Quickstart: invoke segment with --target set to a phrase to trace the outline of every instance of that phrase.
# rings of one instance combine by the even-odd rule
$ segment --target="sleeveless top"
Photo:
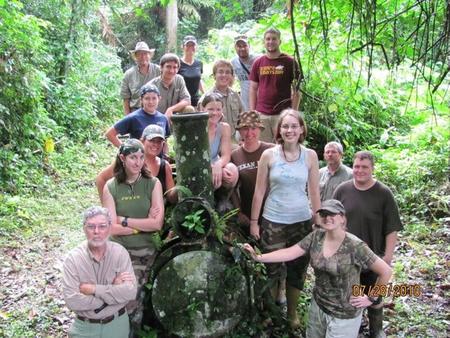
[[[294,162],[286,162],[281,155],[281,146],[277,145],[274,149],[274,160],[269,170],[269,194],[265,203],[264,208],[263,217],[268,220],[273,222],[285,224],[291,224],[304,221],[311,219],[312,215],[309,205],[309,201],[306,192],[306,185],[308,181],[308,168],[306,160],[306,147],[300,146],[301,152],[299,158]]]
[[[108,188],[114,200],[116,209],[116,213],[118,216],[134,218],[147,218],[148,216],[151,205],[152,193],[156,180],[154,177],[150,178],[141,177],[138,181],[132,184],[122,183],[119,184],[115,178],[108,183]],[[153,247],[152,236],[151,232],[141,232],[137,234],[125,235],[115,235],[111,236],[111,240],[119,243],[128,249],[135,249]]]
[[[222,129],[221,131],[222,125],[219,121],[219,123],[217,126],[213,141],[211,142],[210,147],[211,163],[215,163],[219,158],[219,155],[221,143]]]
[[[167,188],[166,185],[166,177],[165,166],[169,164],[167,162],[166,160],[161,158],[160,163],[158,174],[156,176],[159,180],[162,186],[162,190],[163,194],[165,193]]]

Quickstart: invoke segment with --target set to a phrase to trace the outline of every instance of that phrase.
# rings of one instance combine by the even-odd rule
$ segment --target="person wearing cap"
[[[152,174],[158,178],[162,184],[163,194],[174,187],[174,181],[170,164],[161,155],[167,147],[165,142],[166,136],[166,132],[164,128],[157,124],[150,124],[142,131],[141,141],[144,145],[145,159],[145,164]],[[114,176],[114,163],[100,171],[96,178],[96,185],[100,199],[101,201],[106,182]],[[176,203],[177,199],[177,195],[175,191],[171,190],[167,195],[167,201],[171,203]],[[168,122],[164,124],[168,127]],[[161,114],[164,118],[166,117]]]
[[[274,146],[274,144],[260,141],[259,137],[262,129],[264,128],[259,115],[256,111],[247,111],[241,113],[238,120],[236,128],[239,131],[242,143],[239,147],[233,150],[231,154],[231,162],[235,164],[239,173],[239,179],[234,193],[232,197],[234,207],[239,208],[238,220],[246,237],[250,235],[249,226],[250,226],[251,208],[256,181],[258,165],[261,155],[265,150]]]
[[[119,147],[122,143],[118,136],[129,134],[131,138],[140,139],[143,131],[145,127],[151,124],[155,124],[161,126],[165,132],[166,138],[170,136],[170,128],[168,118],[160,112],[157,108],[161,99],[160,90],[154,85],[149,85],[147,84],[142,87],[140,91],[141,105],[142,107],[136,111],[126,116],[114,124],[114,126],[109,128],[105,135],[107,138],[114,146]]]
[[[177,55],[170,53],[166,53],[161,57],[160,61],[161,75],[155,78],[148,83],[154,85],[159,89],[161,96],[158,106],[158,110],[164,114],[170,121],[170,118],[174,112],[183,112],[184,108],[191,104],[191,97],[182,76],[177,74],[180,67],[180,60]]]
[[[369,247],[389,265],[391,265],[399,231],[403,228],[399,213],[398,207],[392,192],[387,186],[373,177],[374,165],[374,158],[372,153],[368,151],[359,151],[353,156],[353,179],[340,184],[335,191],[333,197],[342,202],[346,209],[348,222],[347,226],[348,231],[367,243]],[[371,337],[385,337],[383,330],[383,307],[376,308],[368,307],[369,330]],[[376,276],[371,271],[361,272],[361,284],[372,286],[376,281]]]
[[[319,170],[319,184],[321,201],[323,201],[332,198],[334,192],[337,186],[341,183],[353,179],[352,169],[342,163],[343,151],[343,145],[337,142],[333,141],[327,143],[324,148],[324,160],[326,161],[327,165]]]
[[[163,149],[165,141],[165,134],[163,128],[157,125],[149,125],[144,129],[141,140],[144,146],[145,160],[144,158],[145,164],[152,174],[158,178],[162,186],[163,195],[166,196],[167,201],[173,204],[177,202],[178,197],[176,192],[173,188],[175,186],[171,167],[168,161],[159,156]]]
[[[183,56],[180,60],[180,67],[178,72],[184,79],[188,90],[191,97],[191,105],[195,107],[197,106],[200,97],[199,92],[204,93],[204,89],[203,84],[201,78],[203,71],[203,63],[199,60],[195,59],[195,54],[197,46],[197,41],[195,37],[190,35],[184,37],[182,46],[183,52]]]
[[[234,45],[237,56],[232,59],[231,62],[236,76],[240,84],[240,95],[242,100],[244,112],[249,110],[249,92],[250,82],[249,77],[250,73],[253,63],[257,58],[258,56],[250,53],[250,46],[246,35],[238,35],[234,40],[235,44]]]
[[[120,94],[123,100],[123,107],[125,115],[141,107],[140,100],[140,90],[142,86],[154,78],[160,75],[160,67],[150,61],[156,49],[150,49],[145,42],[142,41],[137,43],[135,49],[130,52],[136,63],[136,65],[126,71],[123,78],[121,86]]]
[[[205,96],[214,93],[221,95],[221,100],[223,104],[223,113],[224,121],[230,125],[231,129],[231,139],[236,144],[239,140],[239,136],[235,129],[239,115],[243,110],[243,103],[238,93],[231,88],[231,86],[234,76],[234,72],[232,64],[226,60],[217,60],[213,66],[213,74],[215,81],[214,87],[206,92],[199,101],[200,106]]]
[[[271,27],[264,32],[264,45],[267,52],[254,62],[250,73],[249,108],[260,112],[262,121],[266,127],[263,133],[261,133],[261,140],[272,143],[275,139],[277,122],[281,111],[290,107],[297,111],[300,99],[300,93],[294,89],[293,84],[301,78],[301,76],[298,65],[292,57],[280,51],[281,38],[281,34],[278,29]]]
[[[319,218],[317,224],[320,228],[313,231],[298,243],[286,248],[258,255],[250,244],[244,244],[244,249],[248,251],[254,260],[265,263],[287,262],[309,254],[311,264],[315,274],[315,283],[310,306],[306,333],[306,337],[357,337],[359,330],[363,309],[369,306],[381,307],[380,298],[376,295],[368,296],[361,292],[359,275],[362,270],[370,270],[377,276],[376,285],[387,285],[392,274],[392,269],[368,247],[366,243],[346,231],[346,216],[345,209],[341,202],[333,199],[324,201],[317,211]]]
[[[107,209],[95,206],[85,210],[83,214],[83,230],[87,240],[70,251],[64,260],[63,267],[62,290],[67,307],[75,312],[76,316],[74,321],[68,332],[69,337],[127,338],[129,333],[129,321],[125,305],[136,297],[136,281],[129,255],[125,248],[119,244],[109,241],[111,230],[111,218]]]
[[[114,165],[114,177],[108,181],[104,188],[102,203],[110,212],[112,220],[111,240],[123,245],[129,253],[137,281],[138,290],[136,299],[128,304],[127,308],[130,315],[132,332],[136,334],[141,328],[144,307],[143,302],[145,294],[144,287],[148,280],[149,271],[156,255],[156,246],[151,232],[158,232],[162,227],[164,219],[164,206],[161,182],[150,174],[145,164],[144,145],[138,139],[128,139],[120,147]]]

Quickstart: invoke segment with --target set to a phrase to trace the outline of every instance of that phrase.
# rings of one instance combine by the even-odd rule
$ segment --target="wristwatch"
[[[124,227],[128,227],[128,216],[125,216],[121,223],[122,226]]]
[[[368,297],[368,298],[372,303],[372,305],[379,305],[382,301],[383,297],[380,295],[377,297]]]

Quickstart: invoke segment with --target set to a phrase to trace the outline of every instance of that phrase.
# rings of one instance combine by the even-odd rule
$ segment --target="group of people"
[[[257,57],[249,53],[249,43],[246,35],[235,38],[237,57],[231,61],[219,60],[213,66],[214,88],[206,90],[202,81],[203,64],[194,58],[198,41],[192,35],[183,38],[183,58],[171,53],[163,55],[158,66],[150,62],[153,51],[145,42],[139,42],[131,53],[137,65],[126,71],[121,89],[125,116],[106,131],[106,137],[119,150],[114,162],[99,173],[96,183],[103,207],[92,207],[84,213],[83,227],[87,240],[68,255],[64,265],[64,294],[67,304],[78,315],[68,334],[72,337],[123,337],[136,335],[142,324],[144,288],[156,253],[152,235],[163,227],[165,203],[176,203],[178,198],[170,165],[167,161],[168,148],[166,140],[170,135],[170,117],[175,113],[201,111],[209,113],[207,132],[210,146],[212,183],[215,190],[220,192],[216,208],[239,208],[238,221],[243,233],[256,239],[263,254],[257,254],[249,244],[243,246],[255,260],[266,263],[273,298],[282,300],[285,291],[287,304],[287,318],[292,329],[298,328],[300,323],[297,313],[299,294],[303,288],[308,264],[314,268],[316,278],[307,329],[307,337],[338,336],[356,337],[361,321],[362,308],[368,307],[371,337],[382,337],[382,303],[380,297],[351,295],[353,285],[387,284],[391,274],[390,268],[398,232],[402,228],[397,207],[391,191],[373,177],[374,161],[372,154],[365,151],[354,154],[353,170],[342,164],[343,148],[339,142],[330,142],[325,147],[323,156],[328,165],[320,170],[316,152],[303,145],[308,133],[304,117],[297,111],[300,97],[294,85],[302,77],[295,61],[280,51],[280,31],[270,27],[264,34],[265,55]],[[241,84],[241,93],[231,88],[235,75]]]

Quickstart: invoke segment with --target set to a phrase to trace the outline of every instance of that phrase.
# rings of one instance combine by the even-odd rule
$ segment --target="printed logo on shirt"
[[[237,167],[238,169],[238,171],[249,170],[258,169],[257,162],[253,161],[254,162],[244,163],[242,164]]]
[[[283,65],[280,65],[276,66],[266,66],[260,67],[260,75],[283,75],[284,73],[284,67]]]
[[[124,201],[137,200],[141,198],[140,195],[137,195],[133,196],[126,196],[121,198],[122,201]]]

